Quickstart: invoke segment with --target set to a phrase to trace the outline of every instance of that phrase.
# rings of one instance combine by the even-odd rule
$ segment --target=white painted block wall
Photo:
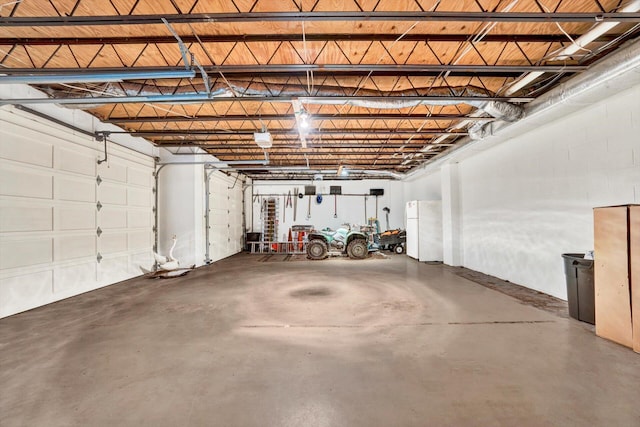
[[[290,227],[294,224],[310,224],[320,229],[327,227],[335,229],[345,223],[362,225],[366,223],[366,218],[376,216],[376,196],[368,196],[366,200],[366,217],[365,216],[365,196],[337,196],[337,218],[334,218],[335,206],[334,196],[329,194],[329,188],[333,185],[342,186],[342,194],[368,194],[371,188],[384,188],[384,195],[378,197],[378,210],[377,215],[382,230],[386,229],[384,207],[390,207],[390,229],[404,228],[404,202],[403,183],[398,181],[382,180],[350,181],[344,180],[325,180],[312,182],[308,181],[287,182],[276,186],[273,182],[255,181],[253,189],[254,200],[250,198],[252,191],[247,189],[247,226],[253,224],[251,231],[261,232],[260,213],[260,198],[269,195],[277,195],[280,207],[279,224],[278,230],[280,238],[285,238]],[[293,208],[287,208],[286,213],[283,219],[284,196],[291,190],[293,196],[293,191],[296,187],[303,193],[305,185],[316,185],[317,189],[322,192],[323,198],[322,203],[318,204],[315,196],[311,196],[311,217],[307,219],[309,195],[298,200],[296,222],[293,221]]]
[[[464,266],[562,298],[566,298],[565,281],[561,253],[593,250],[593,207],[640,202],[640,86],[636,86],[558,120],[540,126],[534,130],[464,159],[458,165],[461,200],[461,238]],[[409,195],[424,187],[432,187],[436,173],[407,184]]]

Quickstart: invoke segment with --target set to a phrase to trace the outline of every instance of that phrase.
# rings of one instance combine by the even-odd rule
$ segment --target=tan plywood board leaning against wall
[[[634,351],[640,353],[640,206],[631,206],[629,211],[630,219],[629,223],[630,241],[631,284],[632,308],[633,336],[633,347]]]
[[[632,331],[628,260],[628,241],[627,206],[599,208],[594,209],[595,286],[596,334],[628,347],[632,347]]]

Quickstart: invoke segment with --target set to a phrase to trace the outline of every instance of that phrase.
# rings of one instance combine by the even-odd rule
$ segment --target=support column
[[[463,266],[462,225],[462,212],[458,163],[452,163],[441,166],[441,186],[442,200],[443,222],[443,262],[448,265],[455,266]]]
[[[203,165],[183,164],[176,165],[172,164],[165,167],[159,176],[159,245],[160,253],[164,254],[168,251],[172,235],[177,235],[178,243],[174,252],[175,258],[179,260],[182,266],[196,265],[201,266],[205,257],[204,178],[205,174]]]

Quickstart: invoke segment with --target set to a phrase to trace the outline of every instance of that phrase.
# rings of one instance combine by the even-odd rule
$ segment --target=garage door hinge
[[[157,228],[154,226],[152,229],[153,233],[156,233],[157,232]]]
[[[97,185],[100,185],[102,181],[101,177],[98,175],[96,178]]]
[[[156,192],[156,188],[154,186],[152,189],[152,193],[155,193]]]
[[[103,232],[99,226],[96,231],[98,237],[100,237]]]
[[[103,205],[102,205],[100,201],[98,201],[96,205],[98,211],[100,211]]]
[[[156,210],[156,208],[155,205],[152,209],[152,213],[153,211],[155,214]]]
[[[98,253],[96,258],[98,263],[100,263],[103,257],[102,256],[100,253]]]

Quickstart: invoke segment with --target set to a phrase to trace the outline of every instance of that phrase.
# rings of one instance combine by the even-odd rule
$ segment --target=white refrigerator
[[[420,261],[443,261],[443,255],[442,205],[440,201],[409,201],[406,205],[406,231],[407,235],[406,248],[407,255]]]

